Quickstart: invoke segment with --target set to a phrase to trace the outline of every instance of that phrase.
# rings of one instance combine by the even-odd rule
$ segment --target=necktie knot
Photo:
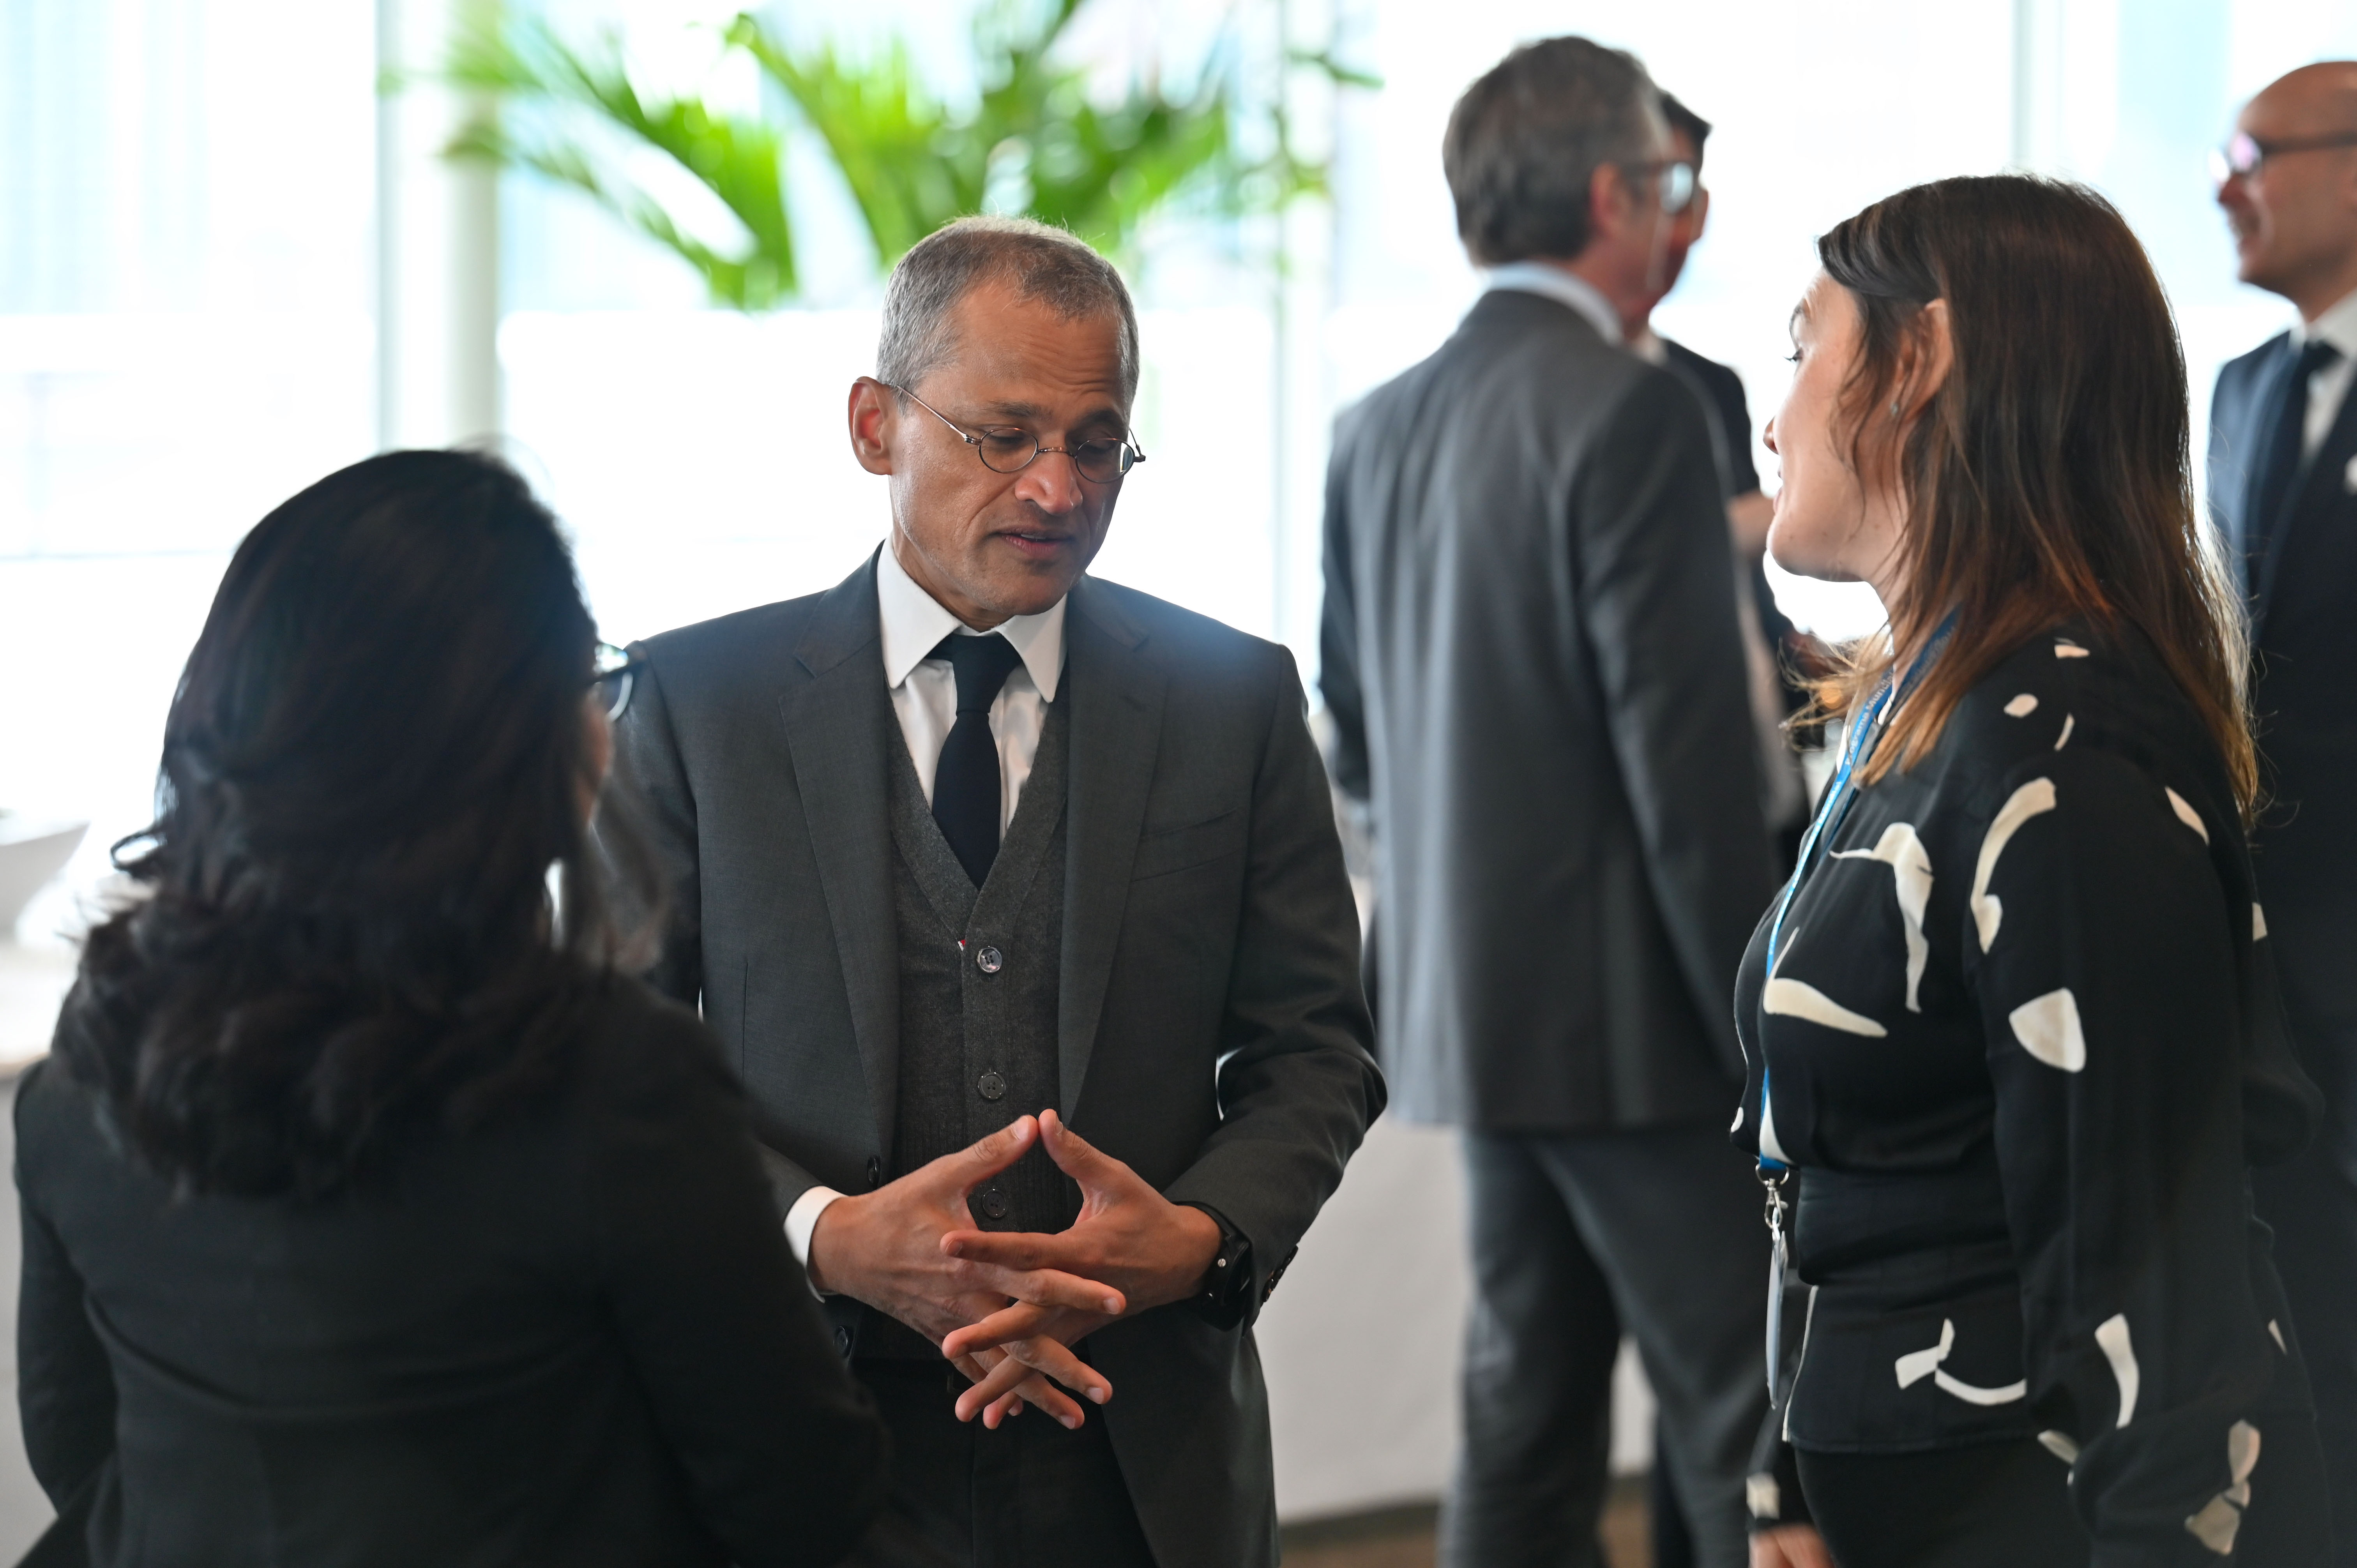
[[[2320,338],[2309,338],[2301,349],[2298,373],[2304,379],[2322,371],[2341,357],[2341,351],[2331,343]]]
[[[1022,663],[1020,654],[1004,636],[996,632],[979,637],[953,632],[934,648],[931,657],[946,659],[952,664],[956,686],[956,713],[987,713],[1012,671]]]

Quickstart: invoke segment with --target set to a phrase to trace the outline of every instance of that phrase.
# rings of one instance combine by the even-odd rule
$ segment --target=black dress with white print
[[[2072,622],[2030,640],[1970,691],[1923,759],[1853,792],[1803,867],[1767,973],[1771,908],[1748,950],[1735,1001],[1750,1076],[1735,1140],[1796,1168],[1793,1266],[1809,1287],[1797,1369],[1776,1436],[1804,1451],[1895,1454],[2033,1436],[2057,1455],[2099,1562],[2213,1563],[2231,1552],[2254,1494],[2266,1489],[2269,1416],[2311,1444],[2305,1382],[2262,1230],[2252,1221],[2245,1173],[2301,1145],[2319,1107],[2287,1044],[2237,806],[2214,744],[2147,639]],[[1776,1487],[1755,1480],[1755,1512],[1774,1515]],[[1763,1062],[1773,1098],[1761,1116]]]

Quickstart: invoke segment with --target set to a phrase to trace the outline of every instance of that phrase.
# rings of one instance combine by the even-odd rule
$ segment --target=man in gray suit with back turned
[[[1322,688],[1335,721],[1340,783],[1370,805],[1379,875],[1372,972],[1383,1058],[1405,1117],[1464,1128],[1476,1285],[1463,1384],[1465,1444],[1443,1520],[1443,1562],[1465,1568],[1593,1563],[1606,1468],[1610,1370],[1623,1328],[1633,1334],[1662,1405],[1662,1444],[1703,1563],[1733,1568],[1746,1561],[1745,1469],[1766,1406],[1761,1347],[1768,1251],[1757,1183],[1724,1139],[1743,1080],[1730,1001],[1738,960],[1772,887],[1719,482],[1705,413],[1684,382],[1623,349],[1620,323],[1661,264],[1665,213],[1693,185],[1672,163],[1655,91],[1634,59],[1573,38],[1522,48],[1468,91],[1452,115],[1443,153],[1463,240],[1491,285],[1447,345],[1342,418],[1329,478]]]
[[[786,1229],[894,1440],[896,1509],[952,1562],[981,1568],[1233,1568],[1277,1562],[1268,1416],[1250,1324],[1384,1099],[1359,980],[1358,924],[1299,682],[1286,650],[1085,573],[1138,451],[1127,422],[1138,369],[1135,314],[1114,269],[1068,233],[1013,220],[964,220],[912,248],[890,280],[877,375],[854,384],[848,419],[856,459],[890,481],[888,543],[834,589],[654,638],[618,742],[622,770],[640,786],[679,891],[660,984],[703,1005],[750,1090]]]

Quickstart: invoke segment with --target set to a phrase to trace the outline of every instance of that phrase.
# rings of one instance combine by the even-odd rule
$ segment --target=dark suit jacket
[[[2350,480],[2357,455],[2357,396],[2345,399],[2325,442],[2295,483],[2282,514],[2263,531],[2251,514],[2253,481],[2298,353],[2287,334],[2225,365],[2218,377],[2212,412],[2209,482],[2211,508],[2248,597],[2255,652],[2253,702],[2269,796],[2255,833],[2255,867],[2294,1036],[2304,1065],[2324,1091],[2341,1138],[2357,1129],[2357,495]],[[2272,546],[2253,554],[2262,533]]]
[[[1772,886],[1719,475],[1705,413],[1684,381],[1612,346],[1565,304],[1499,290],[1484,296],[1437,353],[1371,395],[1340,421],[1328,483],[1322,687],[1336,725],[1339,782],[1371,803],[1378,865],[1375,967],[1384,1062],[1406,1115],[1493,1131],[1577,1131],[1727,1121],[1742,1082],[1730,1001],[1738,961]]]
[[[1251,1239],[1254,1305],[1264,1299],[1384,1100],[1358,977],[1358,930],[1322,769],[1304,723],[1302,693],[1286,650],[1134,591],[1084,576],[1068,599],[1063,703],[1070,703],[1067,877],[1060,969],[1060,1109],[1078,1132],[1176,1200],[1208,1204]],[[641,790],[676,888],[677,919],[660,974],[667,990],[701,1002],[758,1102],[781,1205],[816,1183],[865,1192],[889,1161],[899,1076],[899,979],[886,765],[897,731],[884,682],[873,559],[833,590],[659,636],[619,738],[619,768]],[[1117,1391],[1103,1418],[1148,1539],[1164,1568],[1275,1563],[1275,1522],[1265,1395],[1248,1327],[1220,1330],[1185,1303],[1109,1326],[1090,1338],[1091,1356]],[[867,1309],[835,1297],[839,1345],[853,1352]]]
[[[27,1454],[42,1486],[62,1507],[89,1483],[86,1560],[105,1565],[352,1565],[817,1564],[835,1561],[881,1503],[886,1485],[883,1428],[834,1354],[801,1272],[787,1253],[748,1131],[743,1097],[696,1021],[625,981],[552,1099],[468,1135],[422,1141],[376,1184],[334,1203],[185,1197],[118,1152],[94,1121],[92,1098],[52,1064],[22,1080],[15,1107],[24,1242],[18,1388]]]

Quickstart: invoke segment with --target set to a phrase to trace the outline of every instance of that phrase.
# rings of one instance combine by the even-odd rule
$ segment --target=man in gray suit
[[[1464,1128],[1476,1285],[1463,1384],[1465,1444],[1442,1523],[1444,1561],[1468,1568],[1592,1563],[1605,1476],[1610,1371],[1623,1328],[1633,1334],[1662,1407],[1662,1447],[1704,1563],[1745,1562],[1744,1472],[1765,1405],[1761,1345],[1768,1253],[1756,1183],[1724,1138],[1743,1082],[1730,997],[1739,958],[1772,887],[1717,468],[1704,411],[1684,382],[1623,349],[1620,322],[1656,285],[1665,214],[1692,190],[1691,170],[1673,162],[1655,91],[1637,60],[1575,38],[1521,48],[1468,91],[1452,114],[1443,154],[1463,241],[1491,285],[1448,343],[1341,420],[1329,478],[1322,687],[1337,727],[1336,771],[1344,790],[1369,802],[1379,873],[1372,974],[1384,1062],[1407,1117]]]
[[[1359,980],[1358,924],[1298,680],[1286,650],[1085,573],[1138,452],[1127,421],[1138,370],[1135,314],[1114,268],[1067,233],[1018,220],[969,220],[928,238],[898,264],[888,292],[877,374],[853,386],[848,424],[856,459],[890,481],[889,542],[834,589],[653,638],[618,745],[678,886],[661,986],[704,1007],[749,1087],[788,1234],[895,1439],[897,1508],[955,1563],[1027,1568],[1222,1568],[1276,1563],[1268,1412],[1250,1325],[1384,1099]]]

